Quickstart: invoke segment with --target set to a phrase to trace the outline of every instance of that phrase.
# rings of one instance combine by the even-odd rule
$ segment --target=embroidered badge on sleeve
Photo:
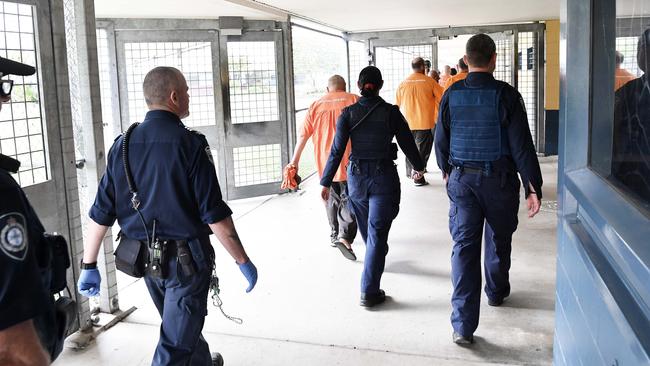
[[[17,212],[13,212],[0,216],[0,248],[5,255],[17,261],[23,261],[27,255],[28,247],[28,236],[26,228],[26,221],[24,216]]]

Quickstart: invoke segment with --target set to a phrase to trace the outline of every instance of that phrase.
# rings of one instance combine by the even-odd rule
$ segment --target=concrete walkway
[[[451,239],[448,229],[448,200],[438,171],[427,174],[430,185],[416,188],[410,181],[403,179],[401,212],[393,225],[389,240],[390,250],[382,285],[389,297],[387,303],[370,311],[359,306],[359,284],[365,245],[359,237],[353,248],[360,260],[354,263],[344,259],[338,250],[329,246],[329,229],[320,199],[317,179],[307,179],[299,193],[241,201],[232,203],[239,232],[251,257],[259,269],[259,282],[253,293],[245,294],[245,280],[232,260],[221,246],[217,245],[217,263],[225,312],[244,319],[243,326],[230,322],[211,304],[203,333],[213,348],[223,354],[227,365],[471,365],[488,364],[525,365],[551,365],[553,343],[556,233],[555,195],[557,162],[554,158],[543,161],[545,206],[535,219],[527,219],[522,200],[519,229],[514,237],[511,275],[512,293],[502,307],[491,308],[483,295],[480,325],[475,335],[476,344],[464,349],[451,343],[450,268]],[[120,303],[122,310],[137,305],[137,310],[123,322],[100,335],[89,348],[79,351],[67,349],[55,365],[69,366],[84,365],[149,365],[157,341],[159,320],[142,281],[135,281],[120,277]]]

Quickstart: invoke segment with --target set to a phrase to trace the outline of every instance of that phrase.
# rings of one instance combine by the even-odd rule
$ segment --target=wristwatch
[[[80,269],[84,270],[85,269],[96,269],[97,267],[97,262],[89,263],[84,263],[82,258],[80,265]]]

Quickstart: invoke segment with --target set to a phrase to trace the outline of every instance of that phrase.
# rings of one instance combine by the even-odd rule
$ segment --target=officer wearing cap
[[[366,251],[361,283],[361,293],[360,306],[372,307],[385,301],[385,292],[380,289],[380,281],[383,273],[388,246],[387,239],[392,222],[398,214],[400,198],[400,182],[394,161],[397,157],[397,147],[392,142],[394,136],[413,167],[412,178],[421,179],[423,175],[424,165],[407,124],[398,107],[385,102],[378,94],[384,83],[380,70],[372,65],[361,70],[357,84],[362,96],[357,103],[345,108],[337,121],[336,133],[329,157],[320,182],[322,189],[321,196],[324,201],[328,200],[333,178],[341,162],[349,140],[351,141],[351,151],[348,168],[348,188],[349,204],[357,220],[358,228],[366,245]]]
[[[30,204],[24,192],[10,174],[18,171],[20,162],[5,155],[0,154],[0,219],[0,359],[2,364],[17,365],[48,365],[51,358],[57,357],[49,350],[50,346],[42,333],[52,333],[56,329],[45,329],[39,325],[47,323],[52,319],[54,311],[53,303],[46,288],[46,281],[41,271],[40,255],[43,251],[42,239],[45,230]],[[35,73],[35,68],[0,57],[0,76],[11,75],[29,76]],[[12,80],[0,79],[0,106],[9,101],[13,84]]]
[[[650,185],[648,181],[650,174],[650,129],[650,83],[648,79],[648,73],[650,69],[650,27],[641,34],[638,40],[637,51],[637,63],[643,75],[627,83],[615,92],[615,98],[612,159],[612,178],[621,184],[644,204],[646,208],[650,208]]]
[[[478,34],[468,40],[464,60],[469,66],[469,73],[465,80],[456,82],[445,92],[440,107],[439,122],[442,128],[436,129],[435,146],[438,165],[447,184],[447,192],[450,200],[449,225],[454,244],[452,252],[452,281],[453,285],[451,322],[454,330],[453,341],[458,344],[473,344],[473,335],[478,326],[481,291],[481,238],[484,232],[485,242],[484,270],[486,281],[485,290],[490,306],[499,306],[510,293],[509,273],[512,235],[517,228],[520,184],[518,172],[524,185],[529,217],[535,216],[540,209],[542,175],[529,128],[523,100],[517,89],[492,77],[496,64],[496,49],[494,41],[486,34]]]
[[[106,171],[100,182],[95,201],[89,212],[90,219],[78,289],[85,297],[98,295],[101,279],[95,265],[102,240],[116,219],[121,229],[120,243],[116,252],[116,261],[123,261],[118,254],[122,245],[145,244],[148,261],[144,281],[162,319],[159,341],[153,359],[152,365],[219,365],[224,362],[218,354],[211,355],[207,343],[201,334],[207,310],[207,300],[214,263],[214,252],[208,236],[213,232],[225,248],[236,261],[249,284],[247,292],[252,290],[257,280],[257,270],[248,257],[241,243],[231,217],[232,211],[223,200],[209,146],[204,136],[185,127],[181,120],[189,115],[189,98],[186,80],[180,71],[171,67],[155,67],[144,77],[143,90],[149,111],[140,125],[132,125],[126,133],[116,139],[108,155]]]

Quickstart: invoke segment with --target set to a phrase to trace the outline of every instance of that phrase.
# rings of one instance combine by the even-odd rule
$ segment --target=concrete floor
[[[532,220],[526,218],[524,205],[520,209],[520,226],[514,238],[511,271],[512,293],[501,308],[488,307],[483,295],[480,325],[475,335],[476,344],[464,349],[451,342],[450,307],[450,261],[451,239],[448,230],[448,200],[438,171],[427,174],[430,185],[418,188],[403,178],[401,211],[393,226],[389,239],[390,249],[382,285],[389,297],[387,303],[371,311],[359,307],[359,284],[362,261],[351,262],[343,258],[338,250],[329,246],[329,229],[319,195],[318,181],[312,177],[304,183],[299,193],[246,200],[232,203],[240,236],[259,271],[259,284],[249,295],[244,292],[246,284],[236,265],[221,246],[217,245],[217,263],[226,313],[245,319],[242,326],[229,322],[211,304],[203,333],[213,348],[223,354],[227,365],[486,365],[551,365],[553,344],[556,235],[555,201],[557,160],[543,159],[545,205],[542,212]],[[120,277],[120,308],[138,307],[136,311],[122,322],[100,335],[92,345],[82,351],[67,348],[55,365],[149,365],[156,344],[160,319],[149,298],[143,282]],[[364,245],[360,238],[353,244],[357,257],[363,259]]]

